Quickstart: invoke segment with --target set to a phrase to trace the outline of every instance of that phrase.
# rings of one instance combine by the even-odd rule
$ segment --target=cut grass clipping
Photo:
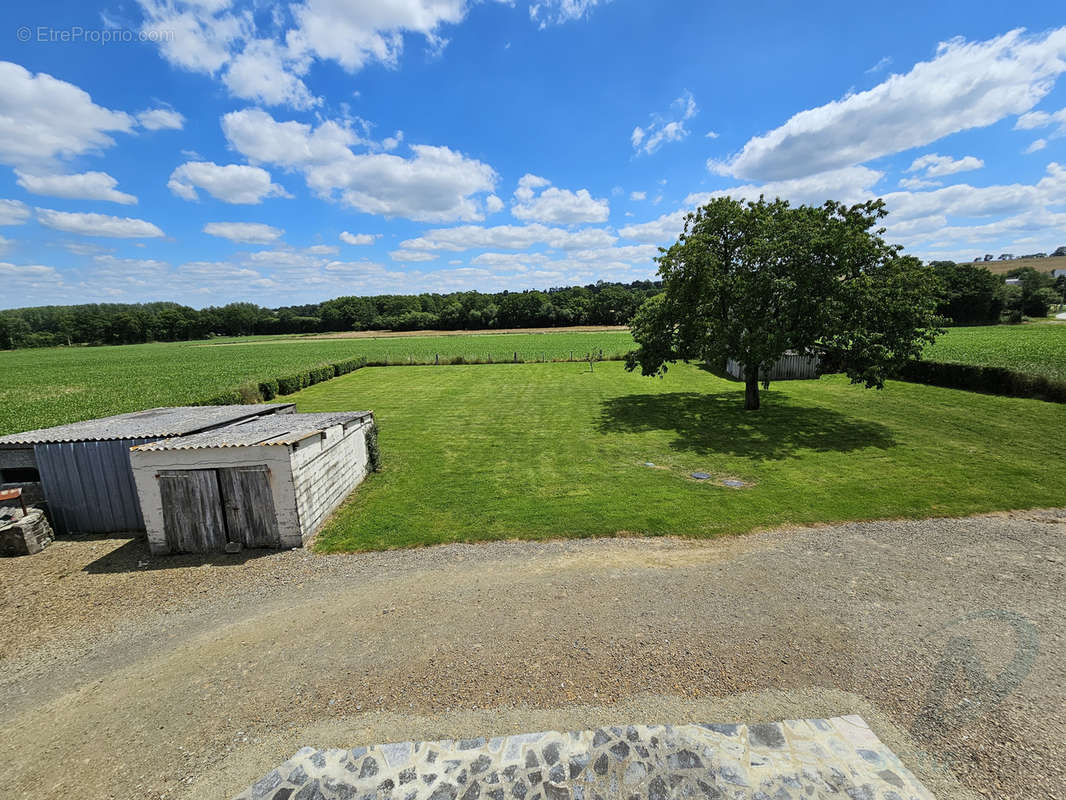
[[[1062,406],[898,382],[879,392],[852,386],[842,377],[772,384],[759,413],[742,410],[743,387],[691,366],[675,366],[661,381],[625,372],[620,363],[597,364],[594,373],[583,363],[406,368],[368,368],[292,395],[301,412],[372,408],[379,424],[383,472],[369,476],[318,537],[317,548],[324,552],[371,550],[449,542],[515,538],[534,539],[631,534],[709,536],[773,526],[881,518],[938,516],[1061,504],[1066,492],[1066,472],[1047,467],[1047,435],[1062,430]],[[745,489],[722,485],[725,478],[744,481]],[[694,472],[708,473],[709,480],[693,480]]]

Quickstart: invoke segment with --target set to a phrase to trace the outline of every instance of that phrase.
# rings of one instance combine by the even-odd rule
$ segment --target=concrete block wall
[[[301,529],[305,542],[316,532],[325,520],[365,478],[369,468],[365,434],[372,423],[366,422],[349,424],[346,432],[341,425],[333,426],[315,441],[305,441],[292,453],[293,461],[292,470]]]

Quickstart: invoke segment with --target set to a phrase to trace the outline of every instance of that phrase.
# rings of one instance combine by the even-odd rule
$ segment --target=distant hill
[[[1058,257],[1036,258],[1023,259],[1019,258],[1008,261],[974,262],[985,267],[995,274],[1004,274],[1012,270],[1024,267],[1031,267],[1042,272],[1051,272],[1057,269],[1066,269],[1066,256]]]

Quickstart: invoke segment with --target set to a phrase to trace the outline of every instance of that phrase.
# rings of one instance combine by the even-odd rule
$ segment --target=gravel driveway
[[[138,540],[93,539],[58,542],[38,556],[0,561],[0,783],[7,796],[107,798],[220,797],[234,794],[303,745],[324,747],[640,723],[785,719],[859,713],[940,799],[955,797],[1048,798],[1066,796],[1066,647],[1065,510],[953,520],[869,523],[769,532],[713,541],[654,539],[490,543],[326,558],[299,550],[258,556],[151,558]]]

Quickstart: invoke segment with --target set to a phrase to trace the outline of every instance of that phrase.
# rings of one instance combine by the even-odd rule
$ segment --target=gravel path
[[[58,542],[38,556],[0,561],[0,783],[12,797],[219,797],[235,793],[303,745],[336,746],[591,727],[604,724],[786,719],[858,713],[938,797],[1054,798],[1066,796],[1066,761],[1060,752],[1066,729],[1066,510],[951,520],[867,523],[763,533],[714,541],[625,539],[539,543],[503,542],[324,558],[300,550],[254,557],[150,558],[141,543],[101,539]]]

